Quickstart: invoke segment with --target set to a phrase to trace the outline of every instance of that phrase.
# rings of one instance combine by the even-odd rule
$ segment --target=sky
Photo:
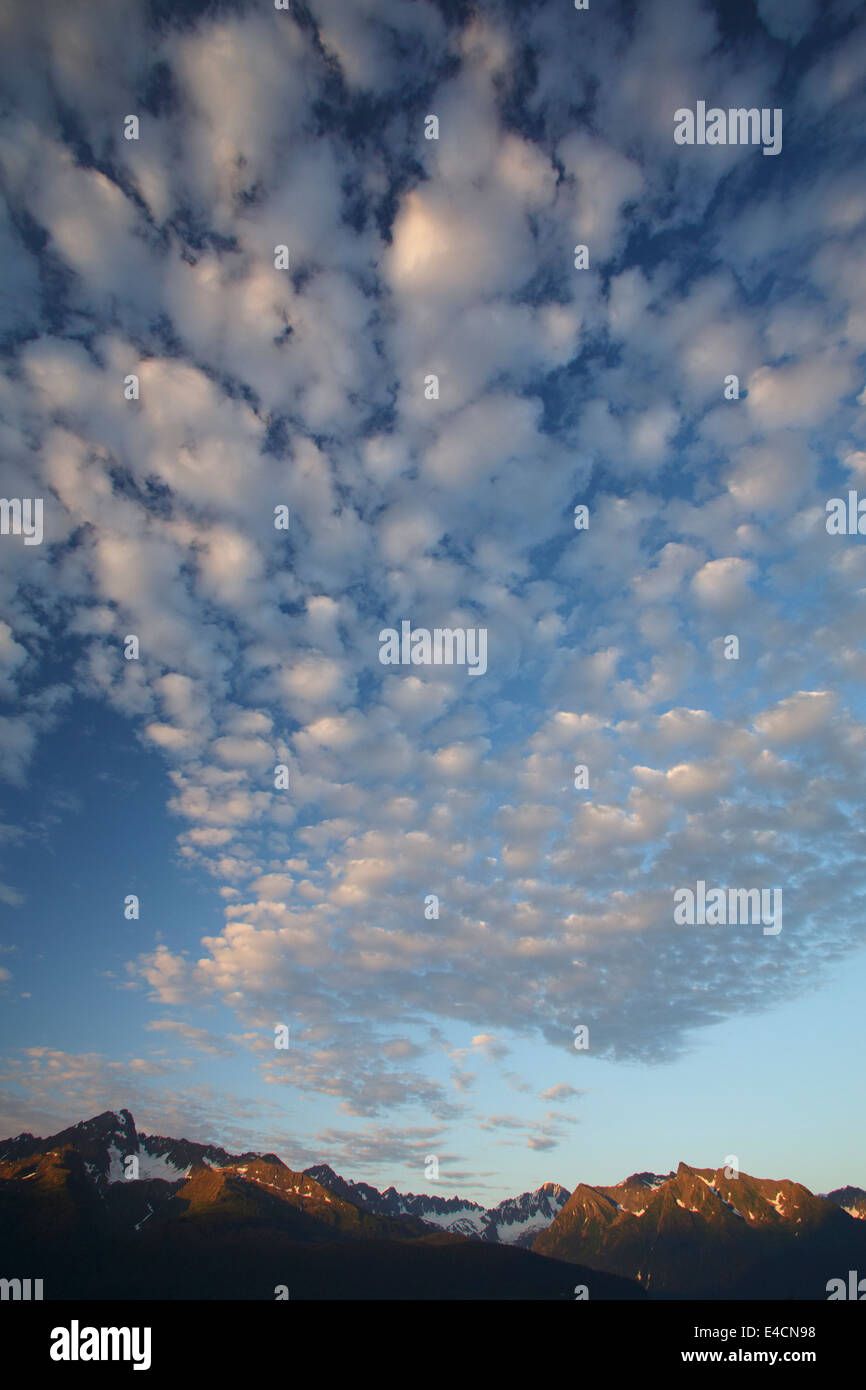
[[[602,1183],[686,1163],[800,1180],[816,1191],[866,1183],[863,1080],[866,538],[829,532],[827,503],[866,487],[865,16],[856,0],[610,0],[579,11],[567,0],[294,0],[290,3],[10,3],[0,15],[2,496],[43,501],[42,535],[0,534],[0,1134],[48,1133],[106,1109],[130,1108],[141,1130],[278,1153],[295,1169],[323,1161],[354,1179],[491,1203],[549,1181]],[[381,663],[380,633],[402,625],[486,633],[486,666]],[[781,147],[675,142],[676,112],[699,107],[781,112]],[[674,893],[698,886],[781,892],[782,926],[675,921]]]

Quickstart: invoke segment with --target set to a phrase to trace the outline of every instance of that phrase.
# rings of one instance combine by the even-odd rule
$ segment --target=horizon
[[[681,1159],[671,1169],[664,1173],[647,1170],[636,1170],[613,1182],[588,1184],[581,1179],[572,1186],[549,1179],[523,1191],[512,1193],[511,1198],[534,1193],[550,1187],[562,1189],[572,1194],[581,1186],[608,1188],[621,1186],[635,1178],[656,1178],[656,1186],[677,1177],[682,1169],[692,1172],[724,1172],[724,1166],[693,1164]],[[169,1135],[140,1129],[129,1108],[124,1107],[119,1111],[106,1111],[62,1127],[57,1134],[71,1128],[81,1128],[102,1118],[122,1119],[123,1114],[129,1116],[138,1138],[170,1139],[177,1143],[193,1143],[225,1149],[206,1140],[192,1140],[186,1135]],[[450,1201],[463,1201],[468,1203],[474,1200],[465,1194],[430,1191],[400,1192],[392,1183],[385,1182],[377,1189],[382,1195],[393,1189],[398,1195],[411,1197],[424,1196]],[[309,1165],[303,1172],[308,1173],[317,1168],[327,1168],[332,1175],[354,1186],[375,1186],[338,1171],[328,1162]],[[781,1177],[775,1174],[763,1175],[740,1170],[737,1176],[762,1180],[767,1179],[792,1182],[808,1187],[798,1179],[787,1174]],[[43,1143],[57,1135],[39,1135],[23,1132],[17,1135],[5,1135],[5,1141],[14,1141],[23,1138],[31,1138]],[[225,1151],[230,1159],[254,1156],[261,1158],[267,1156],[264,1151],[249,1150],[241,1154],[235,1154]],[[837,1192],[849,1189],[866,1193],[855,1184],[847,1183],[829,1191]],[[277,1153],[271,1154],[292,1171],[297,1171]],[[829,1193],[807,1188],[816,1196],[826,1197]],[[488,1209],[510,1199],[506,1197],[488,1205]]]

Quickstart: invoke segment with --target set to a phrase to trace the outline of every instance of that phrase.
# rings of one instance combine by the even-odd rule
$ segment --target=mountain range
[[[294,1172],[275,1153],[230,1153],[220,1147],[139,1132],[128,1109],[102,1114],[44,1139],[25,1132],[0,1144],[0,1277],[43,1278],[46,1298],[275,1298],[371,1299],[573,1299],[582,1286],[590,1298],[826,1298],[826,1281],[866,1267],[866,1191],[849,1186],[818,1197],[800,1184],[681,1165],[666,1175],[639,1173],[609,1188],[579,1184],[573,1192],[553,1182],[488,1208],[462,1198],[398,1193],[343,1178],[325,1164]]]
[[[576,1286],[590,1286],[595,1298],[643,1298],[635,1281],[536,1254],[492,1235],[500,1226],[513,1235],[531,1234],[530,1221],[555,1200],[546,1189],[495,1209],[499,1221],[486,1221],[483,1207],[475,1210],[473,1238],[447,1227],[467,1220],[462,1199],[407,1197],[346,1182],[329,1169],[294,1172],[274,1154],[231,1154],[217,1146],[139,1133],[130,1112],[107,1112],[42,1140],[28,1133],[0,1142],[0,1278],[43,1279],[45,1298],[184,1299],[518,1299],[571,1300]]]
[[[539,1232],[547,1227],[569,1199],[569,1190],[549,1181],[534,1191],[508,1198],[491,1208],[457,1197],[447,1198],[426,1195],[400,1194],[392,1186],[381,1192],[367,1184],[344,1180],[325,1164],[304,1170],[325,1187],[367,1211],[394,1217],[412,1216],[433,1228],[485,1241],[530,1248]]]
[[[538,1253],[562,1259],[577,1258],[596,1270],[614,1272],[636,1280],[655,1298],[825,1298],[828,1279],[845,1276],[850,1268],[866,1269],[866,1195],[860,1189],[844,1188],[823,1196],[787,1179],[759,1179],[742,1172],[728,1177],[726,1169],[695,1168],[681,1162],[676,1171],[665,1175],[638,1173],[611,1187],[579,1184],[553,1222],[535,1238],[532,1249]]]

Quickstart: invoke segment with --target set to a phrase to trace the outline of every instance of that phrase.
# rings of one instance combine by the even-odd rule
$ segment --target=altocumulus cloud
[[[865,553],[825,533],[823,499],[863,474],[863,201],[847,152],[863,122],[855,75],[866,67],[866,33],[848,2],[795,7],[760,0],[759,23],[737,32],[699,0],[658,0],[579,16],[564,5],[310,0],[293,14],[258,5],[172,7],[97,0],[83,8],[49,4],[4,14],[7,214],[0,232],[9,279],[2,403],[7,494],[46,498],[44,544],[0,546],[0,679],[17,708],[0,719],[4,774],[21,783],[40,738],[86,697],[121,713],[166,767],[166,806],[183,821],[178,850],[191,871],[219,881],[226,918],[206,923],[192,955],[170,940],[142,952],[130,972],[160,1007],[225,1001],[244,1027],[269,1026],[286,1009],[312,1050],[279,1074],[264,1060],[262,1076],[339,1097],[354,1115],[423,1100],[438,1117],[460,1113],[450,1087],[428,1075],[406,1022],[466,1023],[481,1061],[501,1061],[511,1037],[535,1035],[568,1050],[576,1017],[592,1027],[593,1051],[612,1057],[670,1058],[692,1029],[788,996],[863,939],[856,906],[822,865],[854,860],[865,734],[856,702]],[[785,885],[785,932],[775,941],[744,931],[739,954],[672,927],[671,887],[714,877],[728,884]],[[673,146],[672,113],[699,91],[721,105],[785,106],[785,154]],[[488,671],[473,682],[460,667],[381,668],[376,634],[408,617],[416,626],[487,629]],[[218,1041],[158,1016],[151,1027],[217,1054]],[[527,1143],[542,1150],[558,1142],[559,1117],[547,1115]],[[64,679],[49,660],[58,631],[74,641]],[[432,1142],[424,1131],[384,1147],[413,1153]],[[724,401],[723,379],[739,374],[743,398]],[[140,140],[123,139],[125,113],[140,115]],[[541,1093],[550,1102],[579,1095],[563,1082]],[[123,660],[127,633],[140,637],[140,660]],[[724,659],[726,634],[739,636],[740,663]],[[590,768],[589,790],[574,789],[574,764]],[[576,504],[590,506],[589,530],[573,528]],[[139,376],[139,400],[123,399],[126,374]],[[424,919],[426,894],[441,898],[439,919]],[[589,246],[589,269],[574,269],[575,244]],[[274,247],[289,247],[290,270],[274,269]],[[289,790],[274,789],[274,765],[289,768]],[[290,507],[289,531],[274,529],[276,506]],[[439,140],[423,138],[428,113],[439,117]]]

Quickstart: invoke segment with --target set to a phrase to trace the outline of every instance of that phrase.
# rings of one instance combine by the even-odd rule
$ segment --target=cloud
[[[159,772],[185,867],[215,893],[192,924],[141,951],[126,977],[150,1008],[185,1011],[153,1027],[205,1053],[221,1044],[186,1013],[219,1005],[251,1032],[285,1015],[306,1049],[257,1073],[268,1094],[300,1088],[360,1118],[416,1105],[450,1121],[477,1080],[459,1056],[499,1062],[531,1038],[568,1049],[579,997],[601,1057],[672,1058],[699,1027],[790,998],[814,981],[813,950],[831,967],[860,940],[857,913],[827,866],[856,855],[863,744],[855,691],[862,664],[863,552],[821,529],[825,494],[862,474],[862,200],[839,132],[853,133],[864,37],[822,32],[789,70],[784,47],[810,34],[814,5],[763,0],[748,43],[698,0],[653,0],[590,28],[576,11],[495,3],[474,17],[392,0],[313,0],[307,18],[261,8],[154,22],[146,6],[97,2],[73,22],[61,7],[23,13],[9,38],[12,219],[0,232],[14,284],[0,403],[10,488],[46,500],[44,545],[0,545],[0,694],[16,702],[0,718],[3,777],[23,789],[87,701],[125,719]],[[708,981],[704,942],[673,930],[669,887],[701,877],[751,883],[759,847],[766,880],[786,885],[786,933],[760,945],[763,974],[743,972],[737,949],[719,950]],[[704,91],[723,104],[773,103],[786,80],[785,163],[739,148],[677,150],[672,112]],[[489,670],[476,681],[457,668],[382,668],[377,633],[405,617],[416,625],[485,628]],[[449,1030],[454,1075],[440,1076],[441,1051],[415,1037],[430,1019]],[[124,141],[118,116],[133,104],[142,113],[141,141]],[[741,660],[724,661],[718,644],[734,627]],[[579,1095],[563,1082],[540,1094],[552,1102]],[[740,376],[741,398],[723,398],[727,374]],[[591,266],[576,270],[573,246],[586,243]],[[589,530],[573,528],[576,505],[589,506]],[[139,376],[139,400],[124,398],[126,374]]]
[[[587,1093],[585,1091],[577,1089],[566,1083],[557,1083],[557,1084],[540,1093],[541,1098],[547,1100],[557,1102],[579,1097]]]
[[[168,1020],[153,1020],[144,1025],[148,1031],[169,1033],[180,1038],[197,1051],[212,1056],[233,1056],[234,1049],[226,1044],[225,1040],[201,1028],[176,1020]]]
[[[773,37],[791,43],[798,43],[810,29],[818,17],[819,8],[815,0],[758,0],[757,7],[759,17]]]
[[[789,744],[806,740],[826,726],[834,712],[835,700],[831,691],[801,691],[788,697],[773,708],[764,711],[755,719],[755,727],[771,743]]]
[[[755,564],[741,557],[732,556],[707,562],[694,576],[693,587],[699,601],[708,607],[734,612],[744,606],[749,600],[749,582],[757,573]]]

